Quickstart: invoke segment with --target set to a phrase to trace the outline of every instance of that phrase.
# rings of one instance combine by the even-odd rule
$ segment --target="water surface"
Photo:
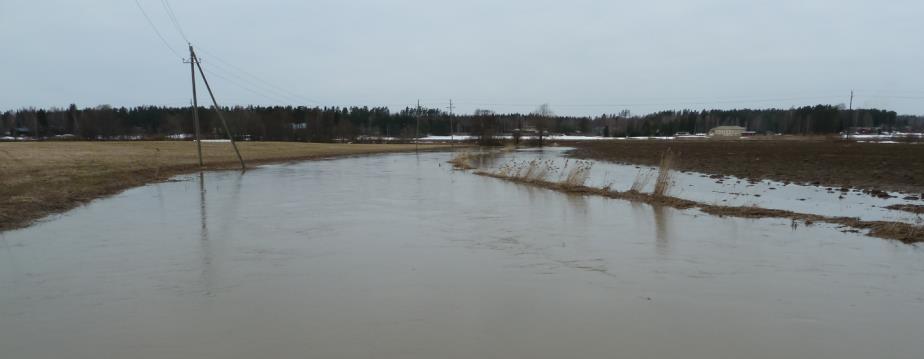
[[[924,353],[924,249],[850,233],[825,225],[793,227],[791,221],[724,218],[603,198],[569,195],[451,170],[446,153],[380,155],[267,166],[245,173],[215,172],[133,189],[24,229],[0,234],[0,348],[3,358],[253,358],[266,357],[375,358],[920,358]]]

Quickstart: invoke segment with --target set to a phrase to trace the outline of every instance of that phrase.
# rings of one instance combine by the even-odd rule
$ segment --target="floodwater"
[[[18,358],[740,358],[921,358],[924,354],[924,248],[840,231],[830,225],[793,226],[790,220],[717,218],[692,210],[683,211],[597,197],[575,196],[451,170],[446,153],[383,155],[267,166],[244,173],[217,172],[136,188],[24,229],[0,234],[0,358]]]
[[[837,188],[829,188],[804,184],[784,183],[768,180],[753,182],[731,176],[716,180],[703,173],[671,171],[673,185],[667,195],[703,203],[725,206],[755,206],[763,208],[787,210],[799,213],[853,217],[871,221],[885,220],[915,224],[924,224],[924,216],[903,211],[888,209],[889,205],[904,204],[924,204],[924,199],[905,199],[906,195],[891,192],[891,198],[880,198],[868,195],[857,189],[842,192]],[[651,174],[650,179],[642,192],[652,192],[658,169],[650,166],[639,166],[597,161],[586,161],[593,163],[586,185],[593,187],[609,187],[614,190],[627,192],[640,174]],[[575,159],[566,157],[567,147],[547,147],[541,150],[531,149],[505,153],[492,153],[489,162],[480,164],[486,169],[496,169],[513,161],[523,163],[534,159],[551,161],[558,170],[549,173],[547,180],[557,182],[576,164]]]

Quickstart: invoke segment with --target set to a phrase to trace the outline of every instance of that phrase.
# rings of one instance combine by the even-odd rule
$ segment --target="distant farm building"
[[[713,128],[709,132],[709,136],[730,137],[741,137],[746,130],[744,127],[736,126],[721,126]]]

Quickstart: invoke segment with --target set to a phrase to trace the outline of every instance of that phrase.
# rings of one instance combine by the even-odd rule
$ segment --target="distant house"
[[[709,132],[709,136],[730,137],[741,137],[746,130],[744,127],[736,126],[721,126],[713,128]]]

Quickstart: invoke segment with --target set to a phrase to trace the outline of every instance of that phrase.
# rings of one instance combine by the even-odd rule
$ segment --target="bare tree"
[[[533,123],[538,135],[538,145],[541,146],[544,144],[544,138],[549,130],[554,114],[547,103],[541,105],[532,113]]]
[[[482,109],[476,109],[473,116],[471,126],[479,144],[489,146],[499,144],[496,137],[497,129],[497,119],[496,115],[493,111]]]

